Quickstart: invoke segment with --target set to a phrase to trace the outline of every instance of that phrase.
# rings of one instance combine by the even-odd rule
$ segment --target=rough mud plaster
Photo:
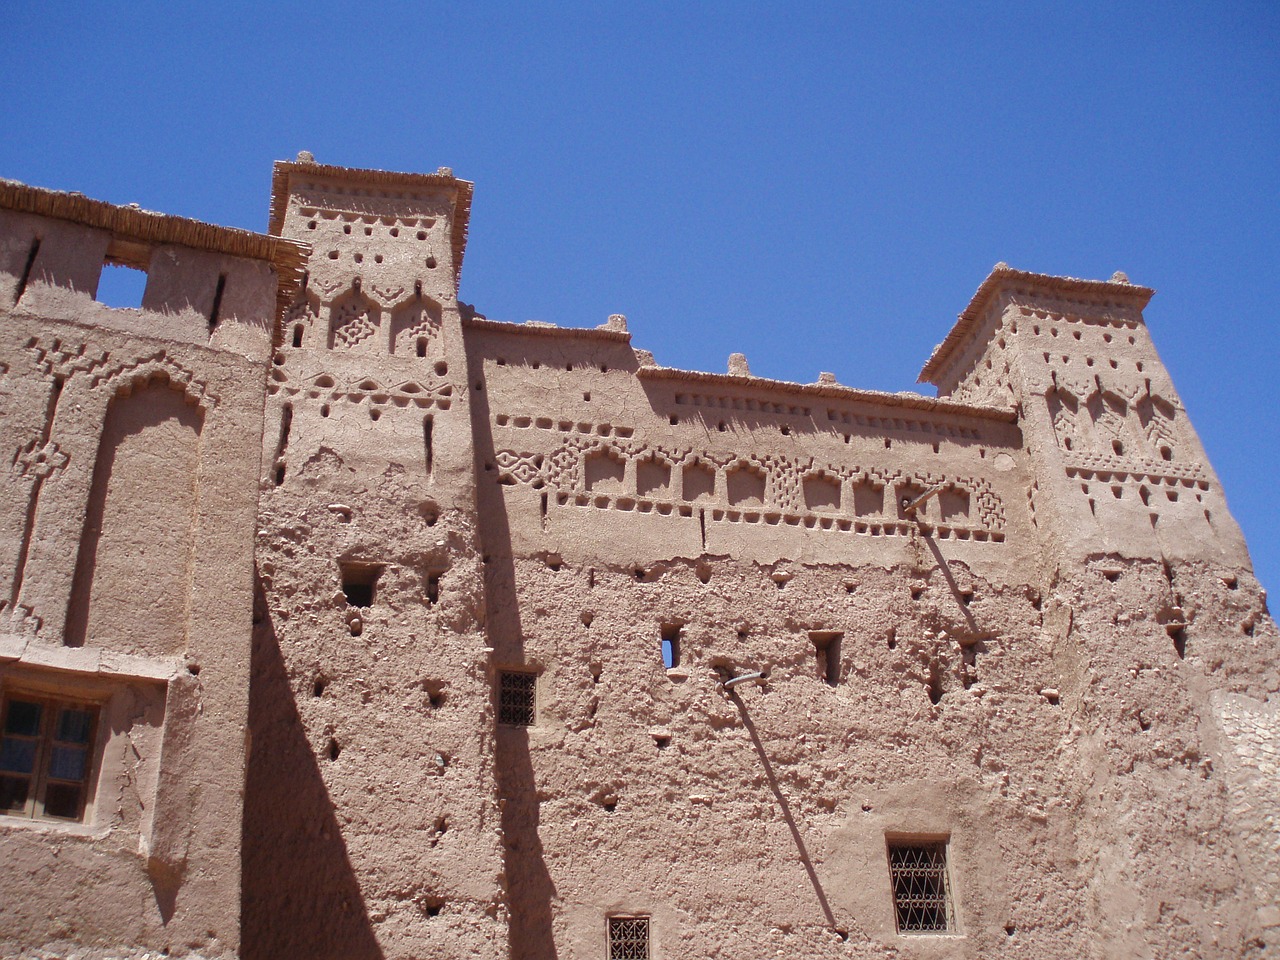
[[[1279,637],[1218,481],[1157,354],[1141,312],[1153,292],[1126,280],[1080,281],[996,267],[920,374],[939,398],[762,380],[735,354],[725,374],[664,369],[635,347],[621,315],[585,331],[490,320],[457,299],[472,188],[445,169],[419,176],[328,167],[305,159],[275,166],[272,233],[311,244],[305,272],[274,316],[273,281],[289,265],[259,239],[199,234],[255,256],[184,247],[181,225],[101,212],[51,221],[28,208],[0,214],[0,294],[18,302],[0,329],[0,444],[15,452],[0,494],[0,688],[93,699],[110,719],[85,826],[0,822],[7,886],[25,893],[0,942],[28,955],[403,958],[427,956],[572,960],[605,957],[609,916],[648,917],[651,957],[1265,957],[1280,936],[1275,779]],[[191,419],[186,446],[125,487],[192,490],[165,505],[190,521],[191,575],[182,647],[79,625],[108,610],[123,624],[155,594],[177,611],[179,589],[155,584],[99,604],[76,558],[106,556],[120,581],[133,548],[107,536],[112,487],[94,476],[133,448],[118,400],[162,391],[177,417],[148,406],[157,430]],[[953,922],[944,936],[897,931],[887,844],[946,841]],[[146,256],[154,277],[141,311],[113,311],[91,301],[103,256]],[[535,676],[532,725],[500,724],[496,690],[506,672]],[[74,914],[59,909],[56,883],[92,875],[76,888]],[[209,328],[220,277],[228,312]],[[150,234],[122,245],[122,226]]]

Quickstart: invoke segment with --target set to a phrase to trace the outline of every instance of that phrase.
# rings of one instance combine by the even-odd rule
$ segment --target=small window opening
[[[427,338],[418,338],[416,345],[416,356],[420,358],[425,358],[427,349]]]
[[[1121,441],[1117,440],[1113,440],[1111,444],[1114,453],[1118,456],[1124,456],[1124,447]]]
[[[24,695],[11,695],[4,698],[0,730],[0,814],[28,818],[82,821],[88,795],[98,714],[97,706]]]
[[[681,658],[681,635],[682,625],[677,623],[669,623],[661,625],[661,652],[664,668],[669,669],[679,666]]]
[[[1179,659],[1185,659],[1186,651],[1186,638],[1185,627],[1178,625],[1172,625],[1166,628],[1174,646],[1175,652]]]
[[[95,300],[109,307],[116,308],[141,308],[147,282],[147,273],[143,270],[108,261],[101,273]]]
[[[809,635],[815,649],[817,672],[817,677],[832,688],[839,685],[841,662],[841,644],[842,636],[841,632],[815,631]]]
[[[428,571],[426,578],[425,594],[428,605],[434,605],[439,602],[440,588],[442,573],[438,571]]]
[[[336,761],[341,753],[341,747],[335,738],[330,738],[327,747],[327,755],[331,761]]]
[[[536,674],[527,672],[507,671],[500,671],[498,677],[498,723],[507,726],[533,726],[536,715]]]
[[[631,917],[608,917],[608,960],[650,960],[649,942],[650,918],[646,916],[635,916]]]
[[[299,349],[302,345],[304,328],[303,324],[296,324],[293,330],[292,346]]]
[[[373,605],[376,592],[376,585],[383,568],[379,565],[360,563],[345,563],[341,565],[342,588],[348,606],[366,608]]]
[[[325,676],[321,675],[316,677],[313,684],[313,697],[317,698],[322,697],[328,684],[328,680]]]
[[[424,452],[427,477],[431,479],[433,472],[433,417],[429,415],[424,418],[423,425]]]
[[[904,934],[949,932],[955,925],[950,895],[947,867],[947,845],[945,841],[928,843],[914,842],[889,842],[888,849],[890,870],[898,933]]]

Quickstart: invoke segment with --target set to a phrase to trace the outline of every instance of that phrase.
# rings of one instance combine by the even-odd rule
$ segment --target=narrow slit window
[[[96,705],[15,694],[5,697],[0,720],[0,814],[29,818],[77,821],[83,820],[88,796],[98,713]]]
[[[649,947],[650,933],[650,918],[646,916],[632,916],[628,917],[608,917],[608,960],[649,960],[651,955]]]
[[[839,686],[841,668],[841,646],[842,634],[838,632],[822,631],[810,632],[810,639],[814,646],[818,678],[831,687]]]
[[[536,674],[526,672],[508,671],[500,671],[498,678],[498,724],[509,726],[532,726],[536,718]]]
[[[949,888],[946,841],[922,842],[889,842],[888,849],[891,879],[898,932],[902,934],[945,933],[954,930],[955,923]]]
[[[681,661],[681,625],[673,623],[661,625],[660,645],[662,660],[665,669],[670,669],[679,666]]]

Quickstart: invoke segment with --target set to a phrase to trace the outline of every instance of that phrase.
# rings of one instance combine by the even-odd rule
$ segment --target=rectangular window
[[[842,632],[814,631],[809,635],[815,649],[818,678],[828,685],[834,687],[838,686],[840,680],[841,648]]]
[[[501,671],[498,677],[498,722],[503,725],[516,726],[530,726],[534,724],[536,715],[536,674],[523,672]]]
[[[906,841],[888,843],[889,861],[898,932],[903,934],[948,932],[954,929],[955,923],[950,898],[947,864],[947,841]]]
[[[87,798],[98,712],[97,705],[46,698],[15,693],[5,696],[0,713],[0,813],[21,817],[75,821],[82,821]]]
[[[608,960],[649,960],[649,917],[609,917],[608,922]]]

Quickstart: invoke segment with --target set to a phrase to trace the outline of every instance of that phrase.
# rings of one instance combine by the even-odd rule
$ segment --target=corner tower
[[[246,792],[245,957],[500,956],[507,939],[494,780],[481,565],[477,544],[471,424],[457,291],[473,186],[443,168],[430,175],[328,167],[302,158],[274,166],[271,232],[309,240],[312,250],[302,290],[289,307],[277,337],[268,381],[258,553],[259,595],[250,719],[253,748]]]

